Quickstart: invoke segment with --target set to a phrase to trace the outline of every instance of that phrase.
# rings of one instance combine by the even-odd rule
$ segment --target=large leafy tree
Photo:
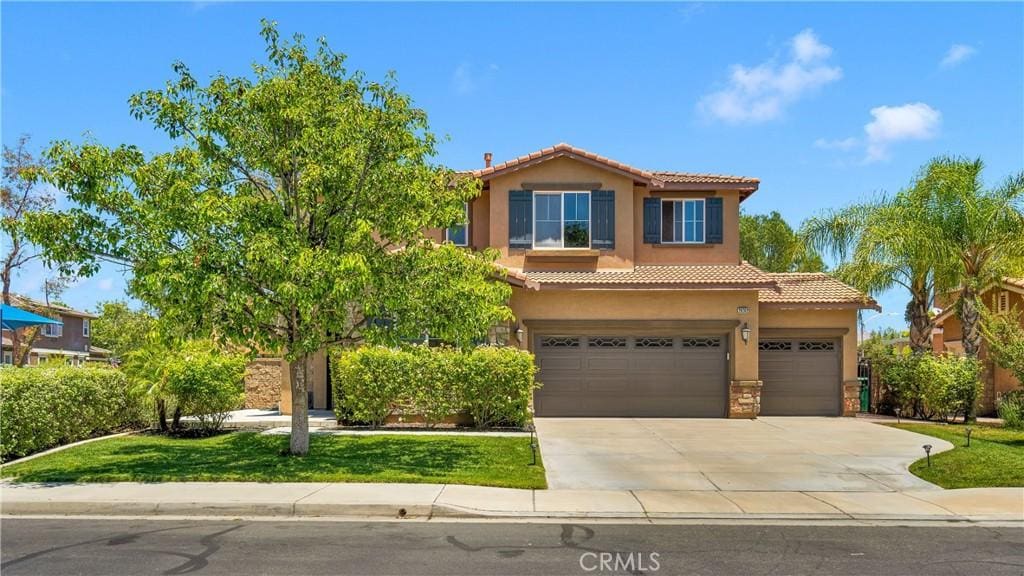
[[[771,272],[820,272],[825,270],[825,265],[819,253],[811,246],[801,240],[791,227],[776,210],[767,215],[760,215],[740,214],[740,252],[743,259],[764,270]]]
[[[494,279],[493,253],[476,254],[448,245],[438,247],[426,239],[424,229],[452,224],[462,217],[464,202],[479,193],[479,184],[431,162],[438,142],[429,130],[426,114],[398,90],[392,77],[377,83],[345,68],[345,58],[322,41],[310,51],[301,36],[282,41],[273,23],[263,22],[268,57],[243,78],[218,75],[202,85],[183,63],[174,64],[175,78],[161,90],[145,91],[130,98],[131,113],[166,133],[174,143],[172,151],[148,156],[135,146],[57,143],[47,153],[54,167],[43,176],[67,193],[78,206],[65,212],[39,214],[30,221],[33,237],[66,273],[93,274],[104,258],[126,263],[133,268],[128,290],[161,314],[161,321],[194,332],[208,329],[221,340],[283,354],[291,363],[292,422],[291,453],[308,452],[307,373],[310,356],[327,345],[359,343],[376,317],[392,318],[391,337],[435,337],[462,344],[484,336],[490,324],[511,317],[506,304],[511,289]]]
[[[3,248],[0,264],[0,285],[2,289],[2,303],[12,305],[11,286],[16,272],[41,256],[40,251],[29,240],[24,229],[27,214],[39,210],[52,209],[55,199],[48,189],[35,184],[30,173],[41,166],[30,150],[29,136],[21,136],[14,147],[4,146],[2,156],[2,182],[0,186],[0,229],[2,233],[0,244]],[[32,344],[40,331],[35,326],[12,331],[12,347],[14,364],[20,366],[27,362]],[[32,308],[27,303],[19,302],[24,307]],[[45,309],[34,311],[45,313]]]
[[[156,319],[151,312],[144,308],[133,309],[123,299],[98,303],[94,311],[98,317],[91,321],[91,342],[96,346],[111,350],[113,357],[123,359],[131,352],[145,347],[156,327]]]
[[[912,186],[892,196],[883,196],[842,208],[828,211],[805,222],[801,232],[802,238],[817,249],[830,253],[841,261],[835,272],[841,279],[870,294],[876,294],[898,286],[905,288],[912,296],[906,312],[910,327],[910,347],[916,354],[929,350],[933,321],[930,312],[934,299],[937,278],[948,276],[948,269],[937,264],[930,240],[930,225],[925,218],[926,196],[919,179]]]

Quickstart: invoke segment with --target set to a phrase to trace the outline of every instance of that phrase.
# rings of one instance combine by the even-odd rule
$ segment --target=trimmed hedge
[[[398,412],[420,416],[429,428],[448,417],[461,412],[469,413],[476,427],[486,428],[498,425],[522,426],[529,418],[529,407],[532,391],[539,386],[534,380],[535,368],[532,355],[514,348],[482,347],[469,350],[409,346],[401,348],[367,347],[334,353],[332,371],[336,414],[340,420],[363,422],[376,426],[383,425],[388,417]]]
[[[38,451],[92,437],[137,424],[142,415],[142,403],[138,395],[133,393],[124,374],[117,369],[94,367],[0,367],[0,460],[7,460],[27,455]]]

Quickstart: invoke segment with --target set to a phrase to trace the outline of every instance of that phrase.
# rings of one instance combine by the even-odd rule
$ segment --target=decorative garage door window
[[[682,338],[682,348],[718,348],[721,343],[721,338]]]
[[[588,340],[588,346],[592,348],[626,348],[627,339],[624,337],[590,337]]]
[[[792,343],[789,341],[765,341],[763,340],[759,342],[759,351],[790,351],[792,348]]]
[[[674,343],[674,339],[669,337],[637,337],[635,340],[635,348],[672,348]]]
[[[579,338],[573,337],[545,337],[541,339],[541,346],[545,348],[579,348]]]
[[[835,341],[800,341],[798,345],[800,351],[835,351]]]

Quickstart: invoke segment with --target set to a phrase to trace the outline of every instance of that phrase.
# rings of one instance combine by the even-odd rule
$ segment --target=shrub
[[[160,393],[172,399],[182,415],[195,417],[196,426],[203,434],[209,434],[220,430],[230,411],[240,408],[244,402],[244,391],[243,378],[246,364],[244,356],[220,353],[216,349],[187,346],[182,352],[171,357],[164,367],[164,380]]]
[[[381,426],[396,408],[402,392],[410,390],[410,382],[415,380],[410,373],[416,368],[412,354],[407,350],[378,347],[366,347],[338,354],[332,364],[336,412],[339,419],[349,418],[376,426]]]
[[[979,377],[980,366],[976,359],[948,355],[936,356],[929,354],[905,354],[897,353],[881,358],[878,364],[883,382],[888,394],[888,403],[894,408],[899,407],[905,416],[949,421],[967,412],[967,408],[975,403],[981,388]]]
[[[140,396],[132,391],[123,373],[113,368],[51,366],[47,367],[0,368],[0,461],[23,456],[34,452],[111,432],[138,424],[142,411]]]
[[[1024,429],[1024,389],[1017,389],[1006,393],[1001,396],[998,403],[997,409],[999,417],[1003,419],[1004,426],[1008,428],[1019,429]]]
[[[500,424],[520,426],[526,423],[529,417],[529,404],[533,391],[537,386],[534,380],[536,368],[531,354],[513,348],[501,347],[482,347],[474,349],[468,358],[468,372],[462,386],[462,400],[477,427],[485,428]]]
[[[476,427],[485,428],[500,424],[522,426],[529,417],[529,400],[535,387],[534,378],[535,369],[531,354],[511,348],[482,347],[470,350],[411,346],[403,348],[366,347],[336,354],[332,364],[336,412],[340,419],[347,418],[377,426],[383,425],[388,417],[401,408],[422,417],[429,428],[446,418],[461,411],[469,412]]]

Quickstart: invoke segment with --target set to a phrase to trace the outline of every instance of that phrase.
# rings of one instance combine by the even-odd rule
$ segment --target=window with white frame
[[[463,212],[464,216],[462,221],[446,229],[445,234],[445,239],[450,242],[458,246],[468,246],[469,218],[469,204],[468,202],[463,205]]]
[[[662,243],[705,243],[705,203],[704,199],[682,200],[665,199],[662,204]]]
[[[534,197],[534,236],[533,243],[535,248],[590,248],[590,192],[535,192]]]
[[[42,331],[43,335],[47,337],[53,338],[62,337],[62,330],[63,326],[60,324],[44,324]]]
[[[13,364],[13,356],[12,351],[4,350],[2,357],[2,364]]]
[[[82,332],[84,337],[90,337],[91,333],[91,324],[90,319],[86,318],[83,321],[83,328]]]

